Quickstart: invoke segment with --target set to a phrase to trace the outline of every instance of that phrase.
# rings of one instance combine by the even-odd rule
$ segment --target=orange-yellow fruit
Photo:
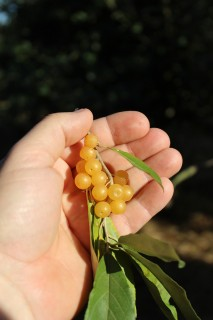
[[[91,183],[91,177],[86,173],[81,172],[77,174],[75,178],[75,184],[79,189],[84,190],[85,190],[90,187]]]
[[[80,157],[85,160],[88,161],[89,159],[93,159],[96,158],[96,150],[92,148],[85,146],[84,145],[80,151]]]
[[[90,160],[86,161],[85,166],[85,170],[89,175],[93,175],[93,174],[101,171],[102,167],[101,162],[97,159],[88,159]]]
[[[108,195],[108,190],[106,186],[104,185],[97,185],[93,187],[92,192],[93,198],[97,201],[102,201],[106,199]]]
[[[134,194],[134,191],[132,187],[128,185],[124,185],[123,188],[123,200],[126,201],[130,201],[132,198]]]
[[[110,215],[111,211],[111,207],[109,203],[105,201],[100,201],[102,202],[99,202],[95,205],[94,210],[96,216],[102,218],[104,218]]]
[[[116,171],[114,175],[113,180],[115,184],[126,185],[128,183],[129,179],[128,173],[126,171],[122,170],[117,170],[119,171]]]
[[[116,214],[120,214],[124,213],[126,209],[126,205],[125,201],[121,200],[113,200],[110,204],[112,213]]]
[[[122,199],[123,195],[123,187],[121,185],[117,184],[114,184],[110,185],[110,186],[108,190],[108,195],[111,200],[115,200]]]
[[[79,160],[76,165],[76,170],[78,173],[83,172],[85,172],[85,165],[86,161],[82,159],[83,160]]]
[[[84,141],[84,145],[91,148],[95,148],[98,144],[98,140],[97,136],[91,133],[91,134],[86,135]]]
[[[99,171],[101,172],[95,172],[92,176],[92,183],[94,186],[100,184],[106,184],[106,183],[108,179],[108,178],[105,172],[103,171]]]

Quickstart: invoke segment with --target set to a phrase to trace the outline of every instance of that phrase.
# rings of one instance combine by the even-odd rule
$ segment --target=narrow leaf
[[[138,158],[131,154],[127,152],[114,148],[109,148],[112,150],[116,152],[126,159],[127,160],[135,167],[136,167],[141,170],[148,174],[163,188],[162,182],[160,176],[144,162]]]
[[[110,320],[123,319],[134,320],[136,319],[135,308],[135,302],[133,298],[131,289],[124,273],[116,259],[110,254],[105,254],[101,259],[98,266],[94,282],[94,286],[91,292],[87,309],[84,320],[92,320],[96,319],[101,320]]]
[[[179,268],[184,267],[185,263],[180,258],[173,247],[173,246],[167,243],[154,238],[144,233],[139,233],[137,234],[130,234],[125,236],[121,236],[118,241],[121,245],[127,245],[128,247],[133,249],[145,255],[156,257],[166,262],[177,261],[179,265]]]
[[[91,259],[93,270],[94,275],[95,273],[97,268],[98,262],[99,259],[101,254],[100,253],[101,242],[100,238],[102,235],[102,230],[100,229],[101,219],[96,217],[94,213],[94,208],[93,203],[88,199],[88,195],[87,197],[88,215],[90,234],[90,243]]]
[[[186,320],[200,320],[199,316],[196,313],[187,297],[185,290],[171,278],[156,264],[147,259],[142,256],[137,252],[127,247],[126,246],[125,250],[128,254],[134,258],[146,267],[159,281],[168,292],[171,296],[175,303],[182,313]]]

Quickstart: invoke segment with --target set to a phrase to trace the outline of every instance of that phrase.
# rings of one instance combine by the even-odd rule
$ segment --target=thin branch
[[[111,185],[112,183],[113,185],[113,179],[112,175],[105,164],[100,155],[97,149],[96,151],[98,160],[101,162],[102,166],[108,177]]]

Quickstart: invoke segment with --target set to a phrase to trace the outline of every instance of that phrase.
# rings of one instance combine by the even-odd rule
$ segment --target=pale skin
[[[0,173],[0,309],[12,319],[31,320],[72,320],[86,302],[92,286],[93,274],[90,260],[89,239],[89,233],[85,195],[74,186],[73,174],[76,163],[79,159],[80,142],[89,130],[98,135],[101,144],[107,146],[115,146],[132,153],[143,160],[162,176],[164,191],[145,174],[132,167],[123,159],[111,151],[104,151],[100,154],[112,170],[121,169],[128,170],[130,182],[136,193],[135,197],[129,203],[125,214],[112,217],[118,232],[123,235],[136,232],[157,213],[165,207],[173,195],[173,186],[169,178],[180,170],[182,163],[182,158],[178,151],[170,147],[170,141],[168,135],[162,130],[150,127],[148,119],[141,113],[132,111],[119,113],[93,121],[92,113],[87,109],[83,109],[78,112],[53,114],[47,117],[35,127],[13,147],[3,164]]]

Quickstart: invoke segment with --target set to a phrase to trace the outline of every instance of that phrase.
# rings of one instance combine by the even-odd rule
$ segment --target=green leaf
[[[140,233],[136,234],[130,234],[125,236],[121,236],[118,240],[119,244],[123,245],[127,245],[128,247],[133,249],[136,251],[149,256],[156,257],[166,262],[168,262],[177,261],[179,265],[180,268],[184,267],[185,263],[180,258],[173,247],[169,244],[167,243],[154,238],[144,233]]]
[[[106,228],[109,239],[108,238],[109,243],[114,244],[118,242],[119,235],[115,227],[111,218],[112,217],[107,217],[103,220],[105,220],[105,228]]]
[[[148,174],[163,188],[162,182],[160,176],[144,162],[138,158],[131,154],[127,152],[114,148],[109,148],[112,150],[116,152],[126,159],[135,167],[136,167],[141,170]]]
[[[87,197],[88,215],[90,230],[91,240],[93,248],[95,248],[95,242],[97,238],[98,240],[99,234],[99,232],[101,220],[100,218],[96,218],[96,216],[94,214],[94,207],[92,202]]]
[[[199,316],[196,313],[187,297],[185,290],[176,282],[171,278],[156,264],[147,259],[142,256],[137,252],[127,247],[124,250],[138,262],[147,268],[156,278],[168,292],[183,315],[186,320],[200,320]],[[143,275],[146,276],[146,274]],[[155,298],[154,295],[153,298]]]
[[[135,317],[137,313],[136,306],[136,291],[135,287],[134,278],[132,271],[131,261],[129,256],[125,251],[121,250],[117,250],[113,251],[113,257],[114,255],[121,268],[126,278],[127,283],[128,281],[129,290],[130,288],[130,293],[132,297],[132,301],[134,304],[134,309]]]
[[[92,320],[96,319],[101,320],[108,320],[123,319],[134,320],[136,319],[135,308],[135,303],[134,298],[132,294],[132,288],[130,288],[129,282],[121,267],[118,262],[112,254],[108,253],[101,257],[101,259],[98,266],[94,282],[94,287],[90,294],[89,301],[87,309],[84,320]]]
[[[176,309],[174,305],[170,304],[171,295],[168,292],[159,280],[155,277],[153,273],[149,272],[151,271],[145,267],[141,262],[134,258],[133,259],[137,265],[139,271],[143,279],[154,299],[157,304],[165,316],[170,320],[178,320],[177,310]]]
[[[101,223],[102,219],[96,217],[94,213],[94,206],[92,202],[89,199],[88,194],[87,197],[88,215],[90,234],[90,244],[91,258],[93,270],[94,274],[95,274],[97,267],[102,251],[101,245],[103,242],[103,233],[102,228],[100,228]]]

